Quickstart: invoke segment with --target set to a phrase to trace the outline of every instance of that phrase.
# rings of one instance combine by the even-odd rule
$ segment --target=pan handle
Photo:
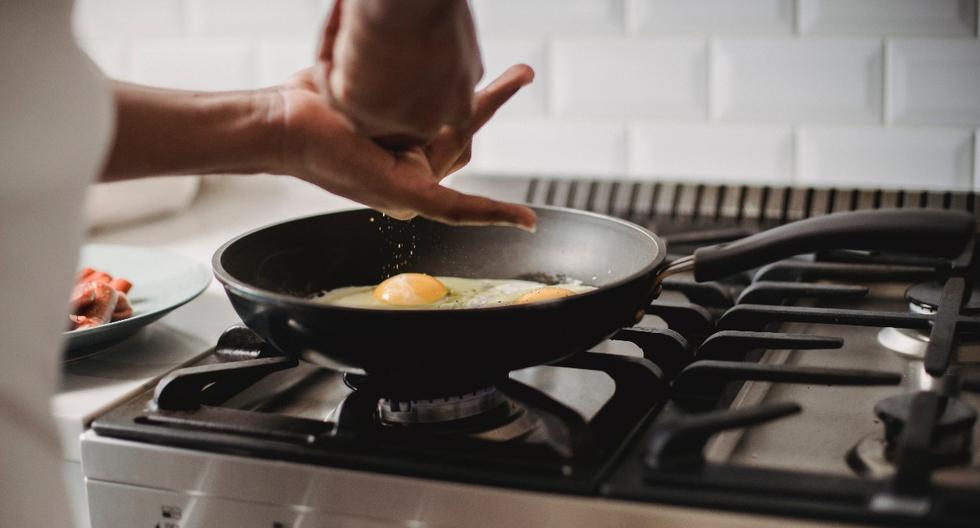
[[[831,249],[884,250],[952,257],[959,256],[974,233],[975,220],[972,215],[964,212],[924,209],[887,209],[883,210],[867,210],[839,213],[793,222],[728,243],[700,248],[692,256],[677,260],[664,270],[663,275],[679,272],[681,268],[693,270],[696,281],[712,280],[796,255]]]

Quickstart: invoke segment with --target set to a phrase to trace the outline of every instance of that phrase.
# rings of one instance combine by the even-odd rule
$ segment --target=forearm
[[[116,105],[116,132],[113,146],[102,176],[103,182],[166,174],[247,173],[275,172],[282,164],[281,102],[273,91],[252,91],[205,93],[160,89],[115,82],[113,88]]]

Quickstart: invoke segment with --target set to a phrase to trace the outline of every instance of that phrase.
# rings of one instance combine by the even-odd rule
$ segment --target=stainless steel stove
[[[972,296],[977,263],[972,247],[957,260],[837,251],[783,261],[718,282],[700,284],[682,275],[665,281],[665,294],[647,308],[647,318],[589,351],[473,388],[448,380],[425,393],[406,393],[364,377],[324,370],[284,357],[245,328],[230,329],[200,363],[175,371],[150,390],[96,420],[82,440],[83,459],[93,526],[213,527],[414,526],[678,526],[897,525],[975,526],[980,516],[980,435],[976,434],[980,391],[980,295]],[[975,210],[973,194],[536,180],[514,180],[486,188],[499,196],[598,210],[645,224],[665,235],[675,259],[703,245],[725,241],[783,222],[842,209],[885,207],[939,207]]]

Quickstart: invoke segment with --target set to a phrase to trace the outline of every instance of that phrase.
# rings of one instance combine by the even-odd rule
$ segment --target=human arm
[[[247,174],[276,171],[284,165],[280,154],[284,135],[281,124],[281,100],[274,89],[230,92],[197,92],[156,88],[114,81],[112,87],[116,108],[116,130],[114,142],[101,179],[105,182],[164,174],[202,174],[225,173]]]
[[[462,126],[442,126],[431,143],[402,150],[388,150],[356,131],[346,117],[328,104],[316,88],[312,70],[301,71],[279,87],[253,91],[205,93],[155,89],[116,82],[113,86],[117,107],[117,135],[102,177],[107,181],[159,174],[256,173],[291,174],[325,189],[403,219],[417,214],[443,222],[505,224],[533,227],[535,214],[526,207],[458,193],[439,184],[444,177],[463,166],[469,159],[471,137],[502,104],[534,77],[529,66],[514,66],[484,90],[476,94],[473,114]]]

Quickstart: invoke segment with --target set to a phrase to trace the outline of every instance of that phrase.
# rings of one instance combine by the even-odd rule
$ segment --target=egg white
[[[546,284],[532,281],[491,279],[474,279],[455,277],[438,276],[436,277],[448,290],[448,294],[436,302],[411,306],[395,306],[380,301],[373,296],[373,291],[377,285],[344,287],[331,290],[314,297],[315,302],[339,306],[386,309],[432,309],[477,308],[510,305],[524,293],[548,286],[564,288],[575,293],[583,293],[597,288],[584,285],[579,281],[570,281],[557,284]]]

